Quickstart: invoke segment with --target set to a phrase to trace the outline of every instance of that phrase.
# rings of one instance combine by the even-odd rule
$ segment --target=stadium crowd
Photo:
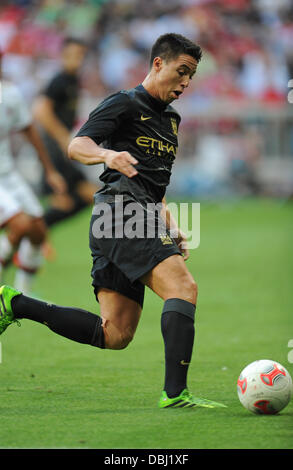
[[[18,80],[29,97],[37,91],[55,65],[63,38],[68,35],[77,36],[89,42],[91,51],[85,69],[83,86],[94,95],[101,96],[119,88],[130,88],[144,77],[150,46],[159,35],[171,31],[186,35],[203,46],[205,55],[195,89],[191,87],[189,93],[208,98],[217,98],[228,95],[238,99],[278,100],[282,101],[287,91],[289,77],[293,77],[293,0],[200,0],[118,0],[114,1],[100,0],[13,0],[0,2],[0,45],[7,53],[6,68],[9,75]]]
[[[194,111],[203,112],[226,100],[236,103],[236,107],[250,103],[258,103],[262,106],[271,105],[280,108],[287,104],[288,83],[293,74],[293,0],[174,0],[55,0],[2,0],[0,7],[0,46],[5,52],[4,73],[20,87],[29,103],[58,68],[59,52],[63,39],[68,36],[80,37],[89,44],[89,51],[82,72],[82,85],[83,97],[80,115],[81,122],[86,118],[92,103],[119,89],[135,86],[144,78],[148,70],[149,50],[151,45],[159,35],[170,31],[180,33],[199,43],[204,51],[204,59],[201,64],[196,78],[179,103],[185,117],[194,118]],[[228,132],[239,132],[239,124],[228,122]],[[185,156],[190,135],[187,131],[183,136]],[[226,134],[227,121],[220,121],[220,132]]]

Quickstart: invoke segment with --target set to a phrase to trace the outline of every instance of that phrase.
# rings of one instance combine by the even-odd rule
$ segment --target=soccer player
[[[52,189],[44,182],[45,193],[50,194],[50,206],[46,211],[44,216],[46,223],[49,227],[75,214],[92,203],[94,194],[99,187],[88,180],[84,173],[73,164],[67,157],[67,149],[71,139],[71,133],[75,124],[80,86],[79,79],[79,72],[83,63],[87,48],[81,40],[74,38],[68,38],[64,41],[61,53],[61,69],[51,80],[34,103],[34,116],[40,127],[42,137],[54,165],[63,176],[67,183],[67,191],[63,194],[52,193]]]
[[[169,181],[178,143],[177,132],[181,117],[170,104],[183,93],[195,73],[202,56],[200,47],[181,35],[170,33],[158,38],[151,51],[150,71],[143,82],[135,88],[118,92],[105,99],[91,114],[69,146],[69,157],[87,165],[103,163],[107,166],[101,178],[105,185],[95,196],[95,202],[90,227],[90,244],[93,260],[92,276],[95,295],[100,304],[101,316],[78,309],[52,305],[27,297],[8,286],[0,288],[0,334],[13,322],[24,318],[44,323],[54,332],[76,341],[101,348],[124,349],[133,338],[142,311],[145,285],[154,291],[164,302],[161,320],[161,327],[165,348],[165,372],[164,389],[159,400],[159,408],[200,406],[214,407],[223,405],[208,400],[194,397],[187,388],[187,374],[192,355],[194,339],[194,321],[197,298],[197,285],[184,262],[189,255],[184,234],[175,225],[165,201],[165,191]],[[127,237],[133,206],[137,209],[138,216],[137,221],[138,228],[149,229],[155,227],[155,236]],[[162,213],[151,211],[152,204],[162,204]],[[104,237],[99,236],[103,225],[107,233]],[[172,236],[172,230],[177,232],[175,240]],[[116,235],[123,228],[123,235]],[[166,232],[162,231],[166,222]]]
[[[53,190],[60,194],[65,190],[66,184],[62,177],[55,169],[51,162],[37,130],[32,122],[32,118],[25,102],[15,85],[5,80],[1,80],[0,125],[0,227],[5,229],[0,238],[0,280],[4,269],[9,263],[15,252],[14,261],[18,268],[16,274],[14,286],[25,292],[29,292],[33,281],[42,261],[41,247],[46,237],[47,229],[43,217],[43,208],[29,185],[15,167],[10,144],[10,137],[13,132],[21,132],[34,147],[46,173],[47,180]],[[0,80],[1,78],[1,61],[2,57],[0,53]]]

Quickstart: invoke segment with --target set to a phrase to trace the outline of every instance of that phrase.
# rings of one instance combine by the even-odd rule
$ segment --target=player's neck
[[[148,93],[154,98],[161,102],[161,101],[158,89],[156,83],[151,74],[150,72],[146,77],[142,83],[143,86]]]

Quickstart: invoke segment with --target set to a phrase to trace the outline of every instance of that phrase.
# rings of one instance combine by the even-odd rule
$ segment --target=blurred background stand
[[[89,43],[89,51],[82,72],[82,90],[76,131],[87,118],[89,112],[111,93],[136,86],[147,75],[150,47],[159,35],[168,32],[180,33],[199,43],[203,49],[204,55],[197,74],[183,96],[175,105],[182,117],[177,158],[168,194],[172,196],[205,198],[263,196],[287,198],[293,193],[293,105],[288,101],[289,80],[293,78],[293,0],[157,0],[41,0],[2,0],[0,7],[0,46],[5,52],[3,63],[4,75],[19,86],[29,104],[58,69],[60,49],[63,39],[68,36],[80,37]],[[32,150],[16,141],[14,147],[19,167],[34,186],[39,189],[40,172]],[[96,172],[83,167],[89,179],[95,180],[103,169],[98,167]]]

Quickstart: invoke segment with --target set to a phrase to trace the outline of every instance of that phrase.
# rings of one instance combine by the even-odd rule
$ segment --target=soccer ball
[[[292,392],[292,380],[290,374],[282,365],[275,361],[269,360],[257,360],[244,368],[239,377],[237,383],[237,391],[240,402],[245,408],[254,413],[261,414],[276,414],[288,405]]]

